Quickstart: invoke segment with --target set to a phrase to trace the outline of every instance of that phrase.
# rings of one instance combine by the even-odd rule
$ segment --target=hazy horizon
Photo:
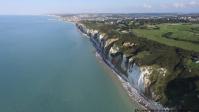
[[[0,15],[29,15],[60,14],[69,14],[90,13],[198,13],[199,11],[199,1],[197,0],[169,0],[165,1],[155,0],[116,0],[118,1],[110,0],[75,0],[71,1],[65,0],[58,0],[54,1],[42,0],[43,1],[35,0],[28,1],[22,0],[17,0],[13,2],[13,1],[9,0],[5,1],[1,0],[0,3]]]

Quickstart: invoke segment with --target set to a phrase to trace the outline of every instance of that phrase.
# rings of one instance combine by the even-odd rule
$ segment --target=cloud
[[[146,4],[146,2],[143,6],[144,8],[151,9],[153,7],[149,4]]]
[[[191,2],[178,2],[172,3],[168,4],[170,3],[164,4],[160,5],[164,8],[175,8],[179,9],[180,8],[195,8],[199,7],[199,2],[193,1],[189,1]]]
[[[186,4],[184,3],[175,3],[174,2],[173,7],[178,8],[185,8]]]

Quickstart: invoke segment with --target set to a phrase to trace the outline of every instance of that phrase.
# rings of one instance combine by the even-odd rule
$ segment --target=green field
[[[164,44],[171,46],[173,46],[188,50],[199,52],[199,24],[161,24],[157,25],[145,25],[145,27],[137,29],[133,29],[133,31],[137,36],[146,38]]]

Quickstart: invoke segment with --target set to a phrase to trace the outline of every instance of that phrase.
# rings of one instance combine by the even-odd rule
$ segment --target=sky
[[[52,14],[57,13],[61,14],[68,13],[199,13],[199,0],[0,0],[0,14],[3,15],[7,15],[14,14],[18,15],[29,14]]]

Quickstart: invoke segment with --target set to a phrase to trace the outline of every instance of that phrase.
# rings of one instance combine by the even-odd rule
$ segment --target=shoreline
[[[111,70],[113,75],[115,75],[116,78],[117,76],[118,82],[119,80],[122,86],[125,90],[129,97],[131,101],[132,103],[132,101],[136,102],[139,106],[140,107],[142,108],[141,111],[164,111],[166,112],[170,110],[167,108],[165,108],[161,105],[156,102],[155,102],[152,100],[151,100],[145,96],[141,93],[134,87],[128,82],[128,78],[123,76],[124,75],[120,73],[110,62],[110,61],[103,57],[103,55],[99,48],[97,48],[95,40],[91,40],[93,39],[88,36],[88,35],[84,33],[79,29],[80,33],[88,38],[89,38],[89,40],[92,44],[92,45],[94,48],[96,53],[96,57],[98,57],[101,61],[102,62],[106,65],[107,68]]]
[[[105,65],[105,69],[107,69],[110,73],[110,75],[114,77],[125,91],[129,98],[129,100],[131,104],[134,103],[134,105],[138,106],[139,109],[136,111],[162,111],[166,112],[170,110],[171,109],[167,108],[164,107],[160,104],[151,100],[138,91],[138,90],[129,83],[127,77],[122,77],[122,74],[108,61],[110,60],[105,59],[101,53],[101,51],[97,48],[95,47],[98,47],[93,44],[95,44],[94,40],[91,40],[91,39],[88,35],[84,33],[78,28],[77,29],[86,39],[87,37],[92,44],[93,49],[94,48],[96,55],[97,60],[104,65]],[[65,22],[74,24],[74,25],[78,23],[76,22],[69,21],[63,20],[60,16],[60,20],[61,19]]]
[[[137,109],[146,110],[147,110],[147,109],[134,100],[132,100],[132,98],[127,91],[128,91],[124,86],[123,82],[121,77],[116,74],[118,73],[116,73],[102,60],[100,56],[97,56],[100,54],[96,53],[96,49],[95,51],[96,55],[96,58],[98,62],[103,68],[112,79],[114,83],[115,83],[121,87],[118,88],[124,91],[121,91],[125,93],[125,95],[127,95],[129,102],[132,106],[132,103],[135,107],[135,111]]]

